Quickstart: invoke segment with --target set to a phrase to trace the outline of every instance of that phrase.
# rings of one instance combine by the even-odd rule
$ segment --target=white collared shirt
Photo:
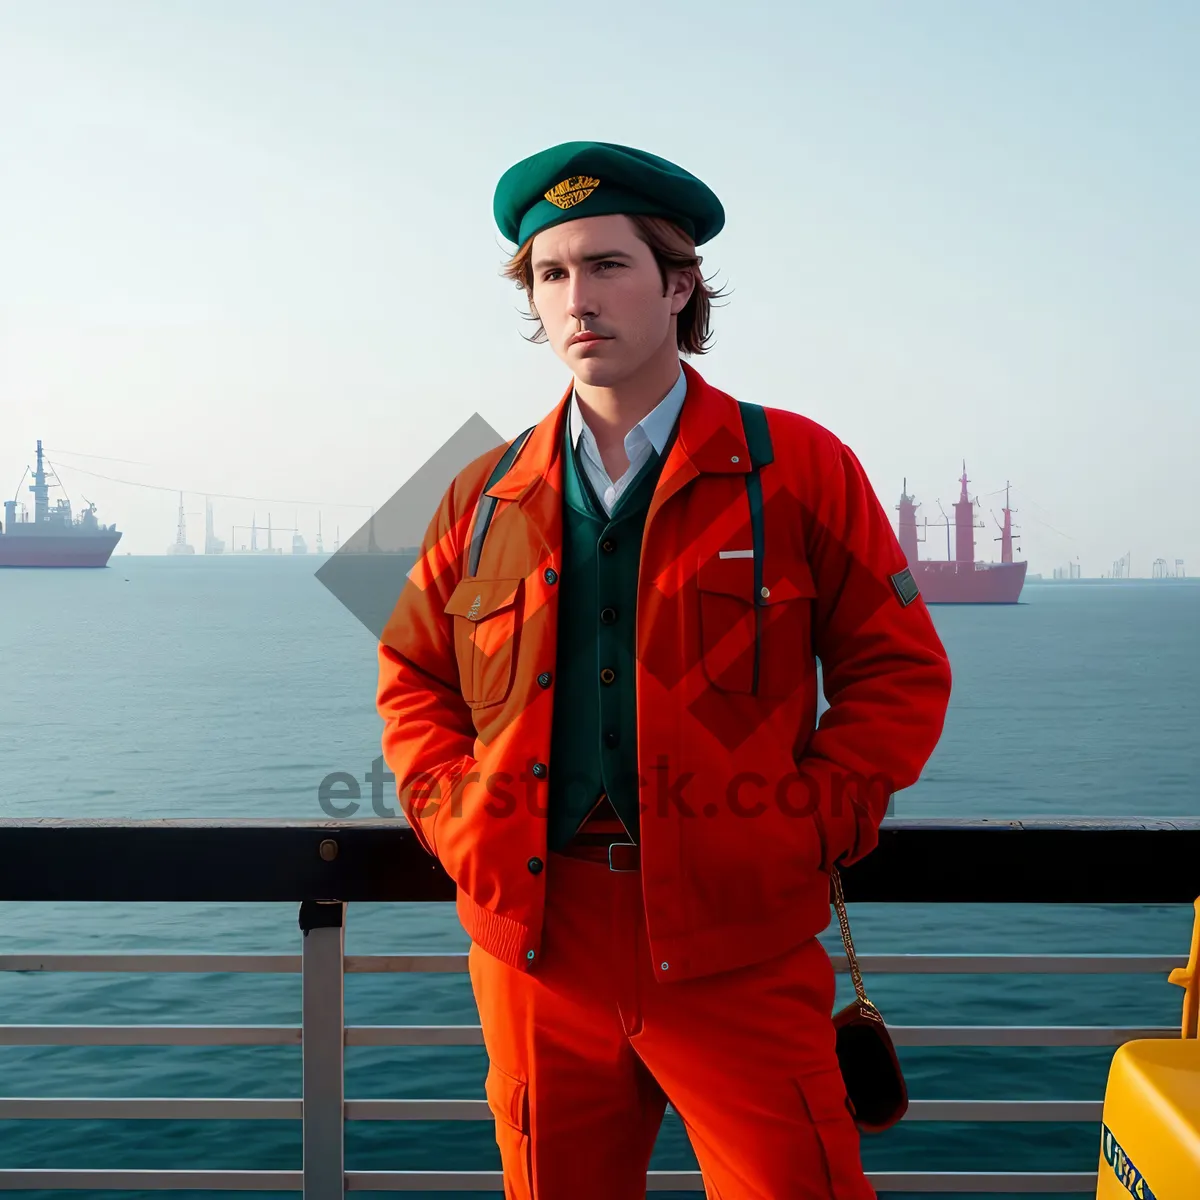
[[[576,395],[573,390],[569,414],[571,443],[579,448],[582,464],[595,493],[610,516],[622,494],[634,480],[652,452],[662,453],[685,399],[687,387],[686,379],[681,366],[679,378],[667,394],[625,437],[623,445],[630,465],[617,481],[611,480],[601,458],[593,432],[584,419]]]

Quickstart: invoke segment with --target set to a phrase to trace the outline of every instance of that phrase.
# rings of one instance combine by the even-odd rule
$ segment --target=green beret
[[[718,198],[701,180],[671,162],[647,152],[615,144],[590,141],[574,141],[554,146],[516,163],[499,179],[494,198],[494,217],[505,238],[519,246],[540,231],[567,221],[607,214],[639,214],[661,216],[677,222],[699,246],[714,237],[724,225],[724,210]]]

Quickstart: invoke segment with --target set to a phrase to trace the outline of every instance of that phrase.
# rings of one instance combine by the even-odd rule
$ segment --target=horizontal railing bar
[[[1186,965],[1185,959],[1171,955],[1021,955],[869,954],[857,956],[861,969],[872,974],[1165,974],[1178,967]],[[848,960],[844,954],[830,955],[835,971],[849,972]]]
[[[1117,1046],[1134,1039],[1179,1037],[1178,1027],[1013,1026],[888,1026],[895,1045],[925,1047],[954,1046],[1069,1046],[1098,1047]],[[479,1025],[443,1026],[376,1026],[347,1026],[345,1044],[363,1046],[462,1046],[483,1044]]]
[[[983,1047],[1104,1047],[1117,1046],[1132,1040],[1179,1038],[1179,1027],[1009,1026],[889,1026],[895,1045],[913,1047]]]
[[[902,1192],[925,1192],[1089,1194],[1094,1196],[1098,1181],[1096,1172],[1061,1173],[980,1172],[915,1173],[911,1172],[867,1172],[868,1178],[877,1191]],[[349,1171],[345,1173],[345,1189],[360,1191],[420,1191],[501,1192],[503,1188],[500,1172],[491,1172]],[[647,1191],[704,1191],[698,1171],[649,1171]]]
[[[442,954],[412,954],[346,955],[343,969],[348,973],[467,973],[467,953],[446,953]]]
[[[301,1120],[303,1113],[302,1099],[225,1098],[103,1098],[13,1097],[0,1098],[0,1120],[50,1119],[63,1120],[113,1119],[118,1120],[211,1120],[218,1119]]]
[[[119,953],[0,954],[0,972],[35,972],[206,973],[300,973],[302,958],[297,954],[241,954]]]
[[[152,1190],[198,1190],[300,1192],[303,1184],[303,1173],[299,1170],[219,1170],[36,1169],[0,1169],[0,1190],[116,1190],[129,1191]]]
[[[910,1100],[905,1120],[924,1122],[979,1122],[1094,1123],[1102,1119],[1103,1101],[951,1100]],[[377,1121],[486,1121],[494,1119],[486,1100],[347,1100],[345,1104],[346,1120]]]
[[[0,1045],[148,1046],[155,1045],[301,1045],[301,1028],[297,1026],[179,1025],[67,1025],[0,1025]]]
[[[111,1025],[0,1025],[0,1046],[65,1045],[79,1046],[224,1045],[301,1045],[301,1030],[299,1026]],[[1110,1047],[1134,1040],[1178,1037],[1178,1027],[1026,1026],[888,1026],[897,1047],[971,1047],[990,1046],[1019,1047]],[[412,1046],[471,1046],[483,1044],[480,1025],[416,1026],[345,1026],[345,1045],[381,1047]]]
[[[1087,1194],[1094,1197],[1098,1182],[1097,1172],[964,1172],[924,1173],[902,1172],[869,1172],[868,1177],[877,1191],[987,1194],[991,1193],[1026,1194]]]
[[[0,1120],[302,1120],[303,1102],[299,1099],[217,1098],[102,1098],[0,1097]],[[946,1100],[911,1100],[905,1120],[929,1122],[1100,1122],[1103,1105],[1100,1101]],[[493,1117],[486,1100],[348,1099],[343,1111],[346,1121],[491,1121]]]
[[[345,1030],[345,1045],[350,1046],[456,1046],[483,1045],[483,1040],[480,1025],[418,1026],[389,1025],[347,1026]]]
[[[300,1191],[302,1184],[301,1171],[188,1171],[99,1169],[0,1169],[0,1190],[207,1190]],[[874,1189],[888,1192],[1096,1194],[1097,1172],[867,1172]],[[346,1190],[362,1191],[503,1192],[502,1176],[499,1171],[460,1172],[396,1171],[348,1171],[343,1174]],[[649,1171],[647,1191],[704,1191],[699,1171]]]
[[[1164,974],[1186,963],[1182,957],[1167,955],[1081,955],[870,954],[858,956],[862,970],[874,974]],[[300,973],[301,955],[107,953],[0,954],[0,972],[113,972],[130,973],[183,972],[206,973]],[[345,973],[467,973],[466,953],[345,955]],[[833,954],[831,958],[835,971],[848,973],[848,962],[845,954]]]
[[[1015,1100],[910,1100],[905,1119],[922,1122],[968,1122],[1099,1123],[1103,1116],[1103,1101]]]
[[[0,1046],[65,1045],[81,1046],[222,1045],[300,1045],[302,1040],[299,1026],[111,1025],[0,1025]],[[896,1046],[925,1047],[1005,1046],[1010,1047],[1116,1047],[1130,1040],[1178,1038],[1178,1027],[1030,1026],[916,1026],[888,1025]],[[381,1047],[412,1046],[470,1046],[483,1044],[480,1025],[410,1026],[345,1026],[345,1045]]]

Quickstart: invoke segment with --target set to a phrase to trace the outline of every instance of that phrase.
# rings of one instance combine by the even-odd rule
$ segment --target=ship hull
[[[935,561],[920,561],[909,564],[914,578],[927,604],[1014,604],[1018,602],[1024,584],[1028,563],[1024,562],[994,564]]]
[[[106,566],[122,535],[118,532],[86,535],[30,533],[12,534],[0,534],[0,567],[51,568],[100,568]]]

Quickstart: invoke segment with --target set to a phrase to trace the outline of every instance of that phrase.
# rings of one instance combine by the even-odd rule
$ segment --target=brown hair
[[[665,218],[631,213],[628,218],[634,225],[640,239],[652,249],[665,290],[668,270],[691,270],[695,285],[691,296],[677,319],[677,341],[680,352],[687,355],[705,354],[712,337],[710,326],[712,301],[721,297],[726,293],[711,288],[700,271],[702,261],[692,240],[680,226]],[[531,236],[503,267],[502,274],[525,292],[531,310],[526,319],[538,322],[538,328],[529,341],[544,342],[547,336],[533,305],[533,277],[531,255],[533,240]]]

